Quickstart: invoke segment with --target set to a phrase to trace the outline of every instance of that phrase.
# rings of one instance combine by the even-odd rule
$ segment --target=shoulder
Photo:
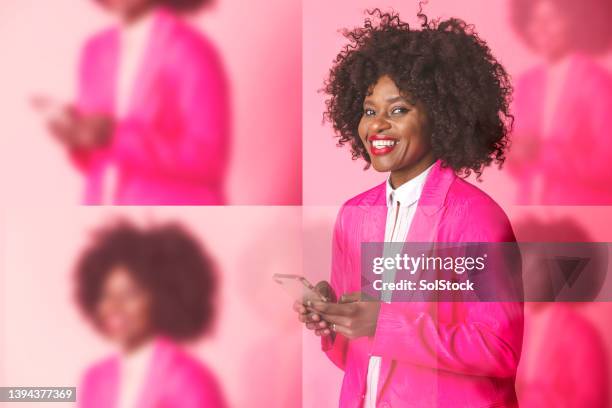
[[[81,383],[82,388],[88,391],[92,391],[101,387],[115,373],[118,361],[116,356],[111,356],[98,361],[88,367],[83,376]]]
[[[115,40],[117,36],[117,29],[113,27],[109,27],[95,33],[87,38],[82,48],[82,55],[87,56],[97,53],[107,49],[112,45]]]
[[[386,206],[385,200],[386,188],[386,183],[382,183],[361,193],[345,201],[340,208],[337,218],[337,222],[343,222],[355,214],[362,214],[375,206]]]
[[[343,208],[350,207],[364,207],[376,205],[378,203],[384,203],[385,189],[386,183],[381,183],[372,188],[369,189],[351,198],[344,202],[342,206]],[[384,199],[381,202],[381,197]]]
[[[456,232],[462,235],[465,240],[488,242],[515,242],[515,237],[510,222],[506,214],[496,201],[483,191],[474,185],[461,178],[457,177],[450,186],[445,203],[447,220],[453,220],[452,224],[457,228]]]
[[[166,390],[170,395],[190,395],[194,398],[198,398],[210,401],[215,400],[222,401],[221,390],[216,378],[212,371],[196,358],[185,351],[181,348],[175,345],[165,346],[166,357],[168,364],[164,381]]]
[[[168,50],[165,52],[169,53],[168,57],[184,58],[210,60],[216,61],[219,60],[219,55],[217,50],[213,44],[204,34],[182,18],[169,12],[162,12],[160,16],[162,26],[164,27],[162,31],[166,31],[168,35],[167,39]]]

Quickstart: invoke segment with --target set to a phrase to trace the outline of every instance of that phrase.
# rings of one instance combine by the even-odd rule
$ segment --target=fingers
[[[334,302],[336,301],[336,297],[333,289],[329,282],[325,281],[319,281],[315,286],[315,290],[323,299],[323,301],[328,302]]]
[[[322,319],[327,322],[333,329],[333,325],[349,327],[353,325],[353,323],[354,319],[349,317],[344,316],[330,315],[322,315]]]
[[[355,337],[352,329],[349,328],[341,325],[336,324],[332,324],[331,328],[333,332],[341,334],[346,337],[346,338],[351,339]]]
[[[319,330],[328,329],[328,323],[325,321],[320,321],[318,322],[307,322],[305,325],[306,328],[310,330]]]
[[[315,330],[315,334],[318,336],[322,337],[326,336],[331,335],[332,332],[328,329],[321,329],[319,330]]]
[[[326,315],[349,316],[353,314],[355,308],[354,303],[339,303],[341,304],[316,301],[312,301],[307,305],[307,309],[320,314]]]
[[[339,300],[339,303],[347,303],[359,301],[361,300],[361,292],[351,292],[353,293],[348,293],[341,296]]]
[[[296,300],[293,304],[293,310],[297,312],[297,313],[304,314],[308,312],[306,308],[302,302],[298,300]]]

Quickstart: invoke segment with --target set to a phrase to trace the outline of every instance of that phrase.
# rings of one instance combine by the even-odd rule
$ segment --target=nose
[[[384,116],[380,115],[375,117],[370,124],[370,134],[375,134],[387,130],[391,127],[391,125],[386,119]]]

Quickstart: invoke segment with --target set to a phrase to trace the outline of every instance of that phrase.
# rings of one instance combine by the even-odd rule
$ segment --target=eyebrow
[[[390,104],[401,101],[403,101],[407,102],[405,98],[400,95],[397,96],[388,98],[384,101]],[[365,98],[364,100],[364,104],[373,103],[371,99],[369,98]]]

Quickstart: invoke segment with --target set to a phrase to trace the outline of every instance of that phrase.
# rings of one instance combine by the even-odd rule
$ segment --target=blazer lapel
[[[145,105],[154,94],[150,91],[156,87],[155,82],[160,70],[160,66],[163,61],[165,44],[168,40],[169,35],[172,27],[172,19],[168,12],[162,9],[158,9],[155,13],[142,57],[138,67],[137,74],[132,85],[132,90],[129,99],[127,110],[131,112],[138,109]]]

